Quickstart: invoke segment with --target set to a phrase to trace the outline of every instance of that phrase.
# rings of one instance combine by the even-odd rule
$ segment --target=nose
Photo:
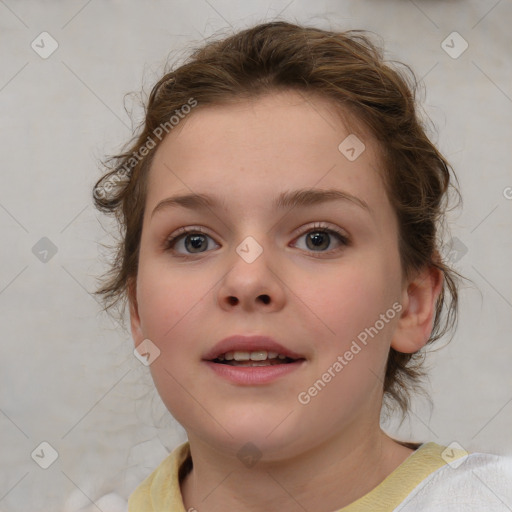
[[[242,310],[247,312],[260,310],[264,312],[276,312],[283,308],[285,300],[285,288],[283,276],[279,276],[279,271],[274,268],[270,268],[264,251],[256,260],[249,263],[235,253],[231,267],[223,279],[218,294],[218,301],[221,308],[230,311],[234,309]]]

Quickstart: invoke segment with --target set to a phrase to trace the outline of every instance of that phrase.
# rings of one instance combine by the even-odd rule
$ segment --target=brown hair
[[[385,63],[382,50],[362,31],[335,32],[277,21],[255,26],[220,40],[210,41],[194,52],[184,64],[164,75],[152,89],[146,108],[143,129],[124,152],[107,160],[108,172],[94,185],[94,201],[98,210],[116,215],[121,233],[114,259],[102,285],[95,293],[102,296],[106,311],[122,303],[121,317],[137,272],[147,178],[153,156],[161,141],[162,127],[168,132],[174,127],[170,116],[186,113],[185,105],[217,105],[283,89],[290,89],[327,98],[361,122],[379,142],[384,161],[384,184],[398,219],[400,252],[403,275],[407,278],[422,268],[435,267],[444,274],[443,288],[437,302],[430,344],[456,326],[458,301],[457,282],[460,275],[441,260],[439,231],[444,224],[449,187],[461,198],[451,176],[457,181],[449,164],[427,137],[416,107],[417,82],[408,66],[402,64],[405,74]],[[424,371],[422,367],[423,350],[412,355],[390,349],[384,385],[384,396],[405,413],[408,408],[411,388],[417,388]]]

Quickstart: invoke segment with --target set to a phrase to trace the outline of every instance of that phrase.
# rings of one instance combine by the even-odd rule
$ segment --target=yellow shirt
[[[462,450],[451,450],[449,454],[450,460],[446,454],[446,447],[430,442],[423,444],[375,488],[364,496],[347,506],[339,510],[339,512],[388,512],[392,511],[406,500],[417,487],[439,469],[457,459],[467,457],[467,453]],[[183,503],[180,487],[180,481],[190,469],[191,465],[189,443],[187,442],[174,449],[170,454],[137,488],[130,497],[128,503],[128,512],[187,512]]]

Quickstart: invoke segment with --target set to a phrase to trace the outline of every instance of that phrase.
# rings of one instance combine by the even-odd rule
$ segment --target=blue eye
[[[306,237],[305,242],[306,248],[302,247],[303,250],[317,252],[330,252],[337,249],[341,246],[345,246],[349,245],[348,237],[336,230],[323,227],[324,226],[316,226],[312,229],[309,229],[296,240]],[[333,238],[335,238],[339,244],[338,247],[331,248]]]
[[[182,228],[177,235],[170,238],[166,241],[166,249],[186,255],[204,253],[210,245],[209,240],[213,241],[218,246],[213,240],[213,238],[205,234],[201,229],[195,228]],[[179,248],[183,248],[187,251],[183,253],[176,249]]]
[[[185,257],[196,254],[200,254],[212,249],[220,247],[215,241],[200,228],[196,227],[190,227],[186,228],[180,228],[177,233],[170,237],[165,242],[164,250],[171,251],[181,256]],[[298,247],[302,250],[312,253],[318,253],[311,255],[320,256],[325,253],[329,253],[340,250],[340,248],[350,245],[350,241],[348,237],[336,229],[328,228],[322,225],[316,225],[311,227],[296,239],[297,241],[306,236],[305,242],[307,247]],[[338,245],[332,249],[333,242],[333,238]]]

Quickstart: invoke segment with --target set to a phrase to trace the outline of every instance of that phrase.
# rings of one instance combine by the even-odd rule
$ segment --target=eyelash
[[[176,233],[169,237],[164,242],[164,251],[172,251],[175,244],[183,237],[190,234],[201,234],[213,239],[211,236],[200,227],[190,227],[181,227]],[[337,229],[325,226],[324,224],[316,223],[314,225],[309,227],[298,235],[297,239],[311,232],[319,232],[336,235],[336,236],[343,246],[350,246],[350,241],[349,237]],[[320,258],[326,254],[330,254],[339,251],[344,248],[342,247],[336,249],[325,251],[307,251],[314,257]],[[178,256],[184,259],[193,259],[195,255],[191,254],[186,255],[178,253]],[[198,255],[203,253],[195,253]]]

